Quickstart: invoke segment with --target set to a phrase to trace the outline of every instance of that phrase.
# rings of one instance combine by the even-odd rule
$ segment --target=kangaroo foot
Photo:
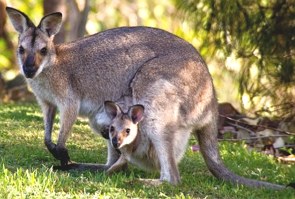
[[[53,166],[53,170],[67,171],[74,170],[79,170],[80,164],[71,162],[69,162],[65,165],[63,165]]]
[[[59,165],[60,166],[53,166],[53,168],[54,170],[69,171],[73,170],[78,171],[82,171],[99,172],[105,172],[109,167],[108,165],[100,164],[83,163],[69,162],[67,162],[69,163],[63,166]]]

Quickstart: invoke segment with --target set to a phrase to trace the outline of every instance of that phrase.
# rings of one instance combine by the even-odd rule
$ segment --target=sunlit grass
[[[222,182],[213,177],[207,169],[200,154],[189,149],[180,165],[180,170],[183,182],[177,186],[172,186],[166,183],[158,187],[147,186],[137,181],[138,178],[159,178],[159,173],[148,173],[129,165],[128,171],[109,176],[103,173],[79,172],[67,172],[53,171],[51,166],[59,164],[47,150],[43,143],[43,122],[39,107],[35,104],[10,104],[0,106],[0,198],[294,198],[294,190],[276,191],[254,189]],[[250,152],[240,143],[220,143],[220,149],[226,165],[236,173],[250,178],[266,180],[274,183],[285,184],[295,180],[295,170],[294,166],[280,164],[270,157],[254,152]],[[106,144],[102,138],[92,133],[86,120],[78,120],[74,126],[72,134],[67,143],[68,149],[72,160],[80,162],[102,163],[106,162]],[[58,117],[57,117],[53,136],[56,141],[58,129]],[[195,144],[194,140],[189,144]]]

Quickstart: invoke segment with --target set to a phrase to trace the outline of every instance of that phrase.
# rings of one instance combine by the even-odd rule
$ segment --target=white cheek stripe
[[[25,75],[23,69],[23,64],[20,57],[18,55],[18,59],[20,71],[22,74],[23,75]]]
[[[46,65],[44,61],[43,61],[39,68],[38,69],[35,75],[33,76],[36,77],[43,71],[43,70],[45,66]]]

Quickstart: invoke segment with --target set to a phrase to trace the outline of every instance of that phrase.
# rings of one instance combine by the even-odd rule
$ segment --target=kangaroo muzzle
[[[23,71],[26,78],[33,78],[38,69],[38,68],[35,63],[35,56],[33,55],[28,55],[28,56],[25,61],[23,65]]]

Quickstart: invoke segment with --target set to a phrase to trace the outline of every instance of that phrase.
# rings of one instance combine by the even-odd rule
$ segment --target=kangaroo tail
[[[198,131],[196,134],[198,138],[201,152],[203,156],[208,168],[213,175],[218,178],[223,180],[228,181],[234,184],[240,184],[252,187],[263,188],[278,189],[282,189],[286,188],[286,186],[275,184],[270,183],[262,181],[254,180],[239,176],[235,174],[228,169],[226,168],[221,159],[218,148],[217,137],[215,133],[216,131],[217,133],[217,124],[210,124],[203,128],[202,131]]]

